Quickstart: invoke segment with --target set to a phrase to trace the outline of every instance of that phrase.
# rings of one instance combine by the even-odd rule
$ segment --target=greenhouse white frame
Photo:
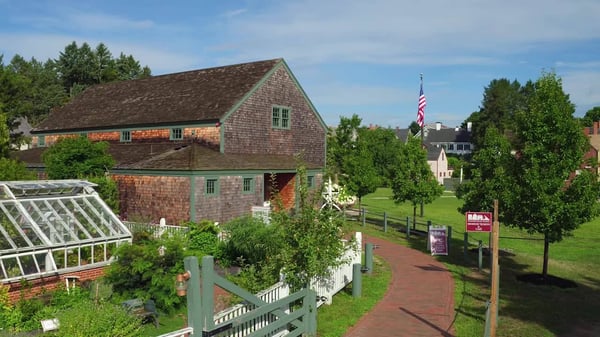
[[[115,248],[121,244],[132,240],[131,232],[110,209],[93,188],[98,185],[84,180],[46,180],[44,181],[0,181],[0,282],[9,282],[26,278],[33,278],[45,275],[55,275],[64,272],[75,271],[108,264]]]

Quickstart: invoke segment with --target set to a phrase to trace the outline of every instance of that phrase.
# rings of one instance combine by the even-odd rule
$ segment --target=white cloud
[[[88,30],[108,30],[112,31],[127,30],[143,30],[153,28],[156,26],[154,22],[150,20],[134,20],[123,17],[98,13],[71,12],[66,18],[68,20],[68,24],[72,24],[76,28]]]
[[[104,40],[100,41],[95,38],[83,38],[79,36],[64,35],[22,34],[0,34],[0,54],[5,54],[4,64],[9,63],[11,58],[17,53],[27,59],[34,57],[40,61],[44,61],[50,58],[55,60],[68,44],[75,41],[80,45],[85,41],[93,48],[102,41],[116,58],[122,52],[127,55],[132,55],[142,66],[149,65],[154,74],[159,74],[180,71],[189,70],[201,63],[200,57],[169,50],[162,48],[153,48],[144,44],[131,43],[114,40]]]
[[[600,91],[597,89],[600,88],[600,70],[593,71],[590,70],[578,71],[569,72],[562,76],[563,84],[563,90],[570,95],[571,102],[577,102],[578,105],[583,107],[594,106],[600,106]]]
[[[308,94],[315,103],[321,104],[343,106],[362,106],[369,105],[371,106],[396,104],[400,102],[415,100],[415,92],[407,92],[395,87],[357,85],[353,84],[333,83],[328,83],[325,85],[315,85],[311,86],[311,90]]]
[[[325,2],[318,0],[305,0],[290,2],[276,2],[273,7],[255,12],[249,11],[242,17],[232,20],[229,33],[240,43],[239,57],[248,59],[261,57],[265,50],[276,50],[287,59],[313,63],[342,61],[399,64],[431,63],[438,64],[476,64],[494,62],[503,55],[552,47],[552,42],[575,41],[600,38],[600,2],[593,0],[570,2],[559,0],[532,1],[434,0],[423,2],[390,0],[358,1],[333,0]]]

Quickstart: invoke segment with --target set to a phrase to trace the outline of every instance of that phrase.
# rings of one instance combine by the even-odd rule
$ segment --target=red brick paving
[[[377,238],[364,236],[363,243],[371,243],[380,246],[374,250],[374,254],[383,258],[390,264],[392,272],[392,279],[387,292],[382,300],[369,312],[347,331],[344,337],[390,336],[425,337],[441,336],[446,337],[454,337],[454,330],[452,324],[454,317],[454,282],[450,273],[444,265],[436,260],[431,256],[410,248]]]

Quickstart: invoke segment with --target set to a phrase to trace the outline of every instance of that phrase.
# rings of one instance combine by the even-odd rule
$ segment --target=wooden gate
[[[198,265],[198,259],[192,256],[184,258],[184,266],[186,270],[187,288],[188,329],[192,329],[190,336],[198,337],[225,336],[233,336],[237,337],[248,336],[256,337],[267,336],[297,336],[316,335],[316,314],[317,308],[315,292],[309,289],[304,289],[271,303],[270,304],[215,273],[214,268],[214,261],[212,256],[203,256],[201,271]],[[214,316],[214,289],[215,285],[239,297],[252,306],[251,310],[240,315],[219,323],[215,323]]]

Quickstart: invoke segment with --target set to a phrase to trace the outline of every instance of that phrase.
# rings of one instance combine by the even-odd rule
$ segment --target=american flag
[[[417,124],[421,127],[423,127],[424,123],[424,119],[426,102],[426,98],[423,91],[423,85],[421,82],[420,91],[418,105]]]

